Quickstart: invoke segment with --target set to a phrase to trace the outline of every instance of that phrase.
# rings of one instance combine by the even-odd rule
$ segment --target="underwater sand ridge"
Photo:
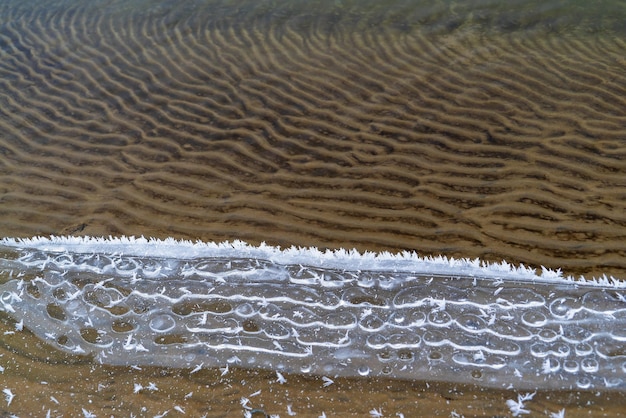
[[[8,43],[15,52],[3,62],[5,85],[7,146],[20,162],[38,160],[36,178],[53,180],[31,190],[33,195],[71,193],[82,224],[101,224],[102,232],[126,233],[128,228],[153,229],[156,235],[170,222],[182,237],[201,226],[200,235],[224,236],[264,218],[258,232],[279,228],[287,243],[406,248],[457,254],[477,248],[475,255],[572,267],[576,272],[587,273],[575,259],[582,255],[615,264],[615,249],[623,236],[621,229],[604,228],[606,218],[623,225],[611,187],[621,184],[623,148],[618,136],[624,120],[619,69],[611,65],[620,41],[604,42],[601,54],[576,38],[525,39],[514,34],[485,41],[464,27],[440,40],[418,31],[399,33],[388,30],[325,32],[323,26],[300,27],[290,22],[273,27],[263,20],[252,20],[258,26],[209,21],[203,29],[191,18],[150,19],[131,14],[118,21],[77,7],[66,13],[39,12],[15,17],[20,31],[8,24]],[[26,184],[12,188],[15,205],[30,206],[23,191]],[[89,184],[89,199],[77,197],[67,184]],[[601,203],[595,205],[580,198],[593,183]],[[602,256],[592,242],[598,228],[608,242]],[[151,226],[145,222],[151,212],[161,219]],[[343,242],[335,242],[336,230],[347,231]],[[64,203],[58,203],[53,211],[59,217]]]

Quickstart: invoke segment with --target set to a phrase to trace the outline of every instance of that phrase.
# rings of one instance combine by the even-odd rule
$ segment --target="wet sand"
[[[274,371],[231,369],[227,371],[210,369],[195,371],[144,367],[140,369],[98,366],[86,360],[51,352],[33,336],[20,333],[13,336],[4,336],[1,351],[4,366],[3,383],[16,395],[9,406],[1,405],[0,411],[26,416],[45,416],[49,409],[52,416],[84,416],[83,408],[99,416],[156,416],[169,410],[169,416],[191,416],[226,417],[243,416],[245,409],[259,412],[252,417],[276,414],[282,417],[291,416],[288,411],[296,412],[298,417],[319,417],[324,411],[327,416],[369,416],[373,409],[382,410],[384,416],[424,416],[451,417],[453,411],[463,416],[492,417],[512,416],[506,400],[516,400],[520,392],[488,389],[467,385],[455,385],[432,382],[413,382],[378,379],[356,379],[334,378],[329,386],[321,377],[313,376],[284,375],[286,383],[280,384]],[[599,416],[616,417],[623,413],[626,402],[622,393],[558,392],[540,392],[524,405],[532,416],[546,416],[565,408],[567,417]],[[240,404],[244,398],[249,400],[245,408]]]
[[[356,6],[308,8],[295,2],[281,13],[271,13],[264,5],[236,8],[226,2],[78,4],[72,1],[46,7],[8,2],[0,10],[0,236],[25,236],[50,234],[135,235],[211,240],[240,239],[283,246],[354,247],[360,250],[414,250],[423,255],[440,254],[563,269],[569,275],[625,277],[626,207],[626,83],[625,38],[609,20],[552,22],[550,18],[501,20],[503,13],[484,23],[479,13],[457,19],[452,9],[401,12],[400,7],[365,11]],[[7,410],[18,413],[80,415],[82,407],[103,416],[154,415],[181,405],[189,415],[241,416],[243,395],[268,413],[286,416],[289,403],[300,416],[366,414],[381,406],[386,415],[404,414],[501,416],[511,412],[504,402],[517,394],[401,382],[339,379],[326,389],[320,379],[288,376],[288,384],[278,385],[272,373],[233,371],[221,378],[219,371],[129,370],[47,360],[51,354],[30,335],[3,336],[3,384],[17,395]],[[526,405],[538,416],[566,408],[568,417],[588,414],[617,416],[626,402],[622,394],[541,393]],[[133,394],[134,382],[146,386],[152,380],[160,389]]]

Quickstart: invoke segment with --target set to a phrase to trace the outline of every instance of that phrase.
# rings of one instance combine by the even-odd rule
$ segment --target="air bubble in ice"
[[[577,380],[577,386],[581,389],[588,389],[591,385],[592,382],[591,381],[588,377],[583,377],[585,376],[581,377]]]
[[[176,322],[172,316],[166,314],[162,314],[152,318],[149,324],[150,328],[152,331],[161,333],[170,331],[176,326]]]
[[[237,306],[235,310],[236,314],[242,317],[247,317],[255,315],[257,311],[251,304],[247,303],[244,303],[238,306]]]
[[[370,368],[368,366],[362,365],[364,366],[360,366],[357,371],[360,376],[368,376],[370,372]]]
[[[535,311],[526,311],[522,316],[522,321],[525,325],[533,327],[539,327],[544,326],[547,322],[547,317],[543,313]]]
[[[591,373],[596,373],[599,369],[599,365],[598,361],[592,358],[586,358],[581,361],[581,368],[584,372]]]
[[[567,372],[571,373],[575,373],[579,371],[579,366],[578,362],[574,360],[568,359],[563,362],[563,369]]]
[[[580,343],[575,346],[575,351],[577,356],[586,356],[592,353],[593,352],[593,348],[590,344],[584,343]]]
[[[562,297],[555,300],[551,303],[549,308],[552,315],[559,318],[573,318],[579,307],[579,301],[574,298],[570,297]]]

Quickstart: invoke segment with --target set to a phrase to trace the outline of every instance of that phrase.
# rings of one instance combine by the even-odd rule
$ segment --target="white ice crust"
[[[479,259],[463,258],[459,259],[443,256],[433,256],[421,257],[416,252],[406,251],[397,253],[385,252],[368,252],[362,253],[354,249],[350,250],[342,249],[321,251],[314,247],[292,247],[284,249],[263,243],[258,246],[252,246],[243,241],[210,242],[183,240],[172,238],[161,239],[129,236],[112,237],[70,236],[54,236],[44,237],[39,236],[30,238],[0,238],[0,245],[23,248],[31,248],[46,251],[59,252],[117,254],[127,256],[143,256],[182,259],[191,259],[201,257],[226,257],[266,259],[279,264],[302,264],[310,266],[356,271],[361,270],[399,272],[410,272],[423,274],[472,277],[496,278],[535,282],[575,283],[579,285],[626,288],[626,281],[605,275],[599,278],[591,278],[568,276],[562,274],[561,270],[552,270],[542,266],[539,275],[536,269],[522,265],[517,266],[507,262],[489,263]]]

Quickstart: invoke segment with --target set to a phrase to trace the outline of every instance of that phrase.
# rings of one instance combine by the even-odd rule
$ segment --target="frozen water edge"
[[[376,253],[342,249],[321,251],[313,247],[292,247],[284,249],[264,244],[253,246],[239,240],[221,243],[183,240],[172,238],[161,239],[140,237],[97,237],[52,236],[48,237],[16,238],[0,238],[0,245],[11,247],[38,249],[43,251],[115,254],[130,256],[147,256],[157,258],[167,258],[230,257],[243,257],[269,259],[278,264],[303,264],[320,267],[351,270],[404,271],[424,274],[464,276],[552,282],[575,282],[579,284],[622,288],[626,288],[626,281],[611,277],[591,278],[563,276],[561,272],[541,267],[542,273],[538,276],[535,269],[522,265],[516,266],[505,261],[498,263],[488,263],[478,259],[456,259],[443,256],[431,257],[421,257],[414,252],[405,251],[398,253],[384,252]]]
[[[421,258],[414,254],[366,253],[342,250],[322,252],[315,249],[280,249],[265,245],[253,247],[239,241],[220,244],[138,238],[95,238],[54,237],[0,240],[2,278],[0,308],[44,340],[63,351],[94,356],[95,361],[107,364],[158,365],[169,367],[223,367],[229,364],[251,368],[265,368],[283,372],[339,376],[383,376],[392,378],[473,383],[489,387],[524,389],[590,389],[625,390],[626,354],[622,344],[626,339],[626,300],[623,283],[611,278],[596,280],[574,279],[545,269],[539,277],[532,269],[502,263],[486,265],[477,260],[452,260],[441,257]]]

